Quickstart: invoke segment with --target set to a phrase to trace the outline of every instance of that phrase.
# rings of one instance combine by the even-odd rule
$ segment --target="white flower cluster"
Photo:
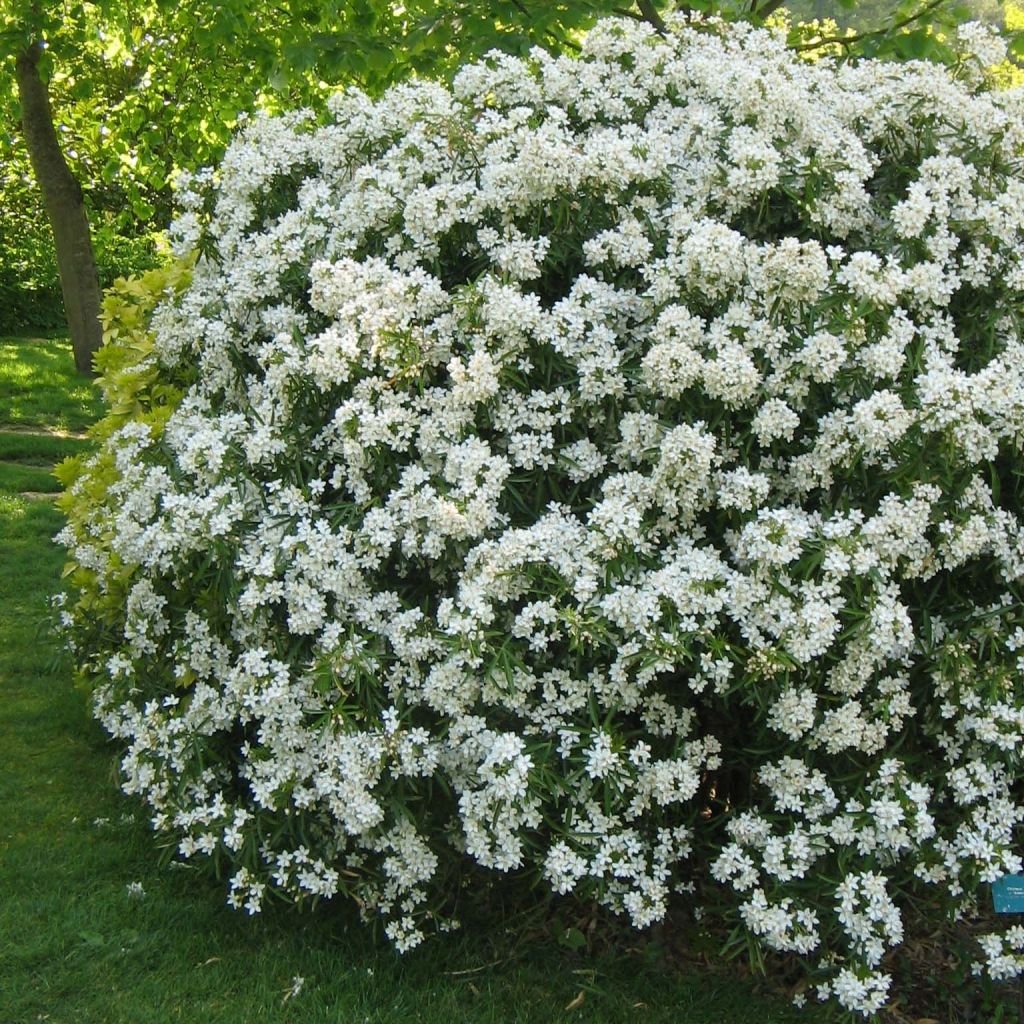
[[[125,746],[124,789],[144,798],[182,855],[231,863],[230,902],[256,912],[270,889],[305,899],[351,894],[403,950],[444,921],[453,864],[537,873],[558,893],[591,896],[643,927],[663,917],[674,897],[746,929],[767,947],[801,955],[821,995],[868,1016],[887,999],[886,955],[904,940],[909,903],[974,915],[984,883],[1020,868],[1024,535],[1020,513],[1024,467],[1024,121],[1019,93],[992,94],[935,66],[798,62],[771,33],[740,25],[674,23],[667,38],[633,21],[607,20],[588,35],[580,57],[492,57],[461,72],[452,90],[426,83],[396,87],[376,102],[353,90],[335,97],[326,124],[307,114],[248,122],[217,173],[192,177],[175,230],[180,249],[201,252],[190,288],[155,310],[153,367],[191,383],[164,429],[139,420],[115,433],[74,488],[92,510],[63,540],[121,612],[97,625],[86,602],[73,614],[78,659],[97,678],[96,715]],[[1000,977],[1021,969],[1019,936],[991,933],[978,968]],[[97,499],[101,466],[114,472]]]

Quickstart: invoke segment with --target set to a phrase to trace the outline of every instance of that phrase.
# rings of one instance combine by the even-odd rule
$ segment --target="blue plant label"
[[[1024,874],[1017,874],[1004,876],[992,884],[994,910],[998,913],[1024,913]]]

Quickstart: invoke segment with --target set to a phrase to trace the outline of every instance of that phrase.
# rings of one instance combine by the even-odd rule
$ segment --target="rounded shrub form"
[[[610,20],[589,34],[579,57],[491,57],[460,72],[453,86],[404,84],[375,102],[355,90],[336,96],[325,124],[307,113],[248,122],[218,170],[191,178],[175,228],[179,253],[199,252],[193,274],[145,315],[151,333],[110,378],[128,391],[99,454],[78,467],[66,498],[75,594],[63,613],[102,724],[124,744],[124,788],[151,806],[154,826],[184,859],[210,859],[230,874],[230,903],[255,912],[273,891],[299,899],[351,895],[403,950],[450,921],[455,892],[488,876],[467,866],[534,875],[555,892],[592,898],[645,928],[676,902],[764,948],[799,956],[819,997],[868,1015],[887,1001],[893,952],[913,936],[947,926],[968,941],[960,966],[1000,979],[1021,971],[1021,931],[987,925],[988,883],[1020,869],[1024,534],[1022,530],[1024,133],[1019,93],[989,93],[969,56],[960,68],[799,60],[772,34],[740,25],[674,23],[667,38],[634,21]],[[138,379],[166,389],[163,401],[142,400]]]

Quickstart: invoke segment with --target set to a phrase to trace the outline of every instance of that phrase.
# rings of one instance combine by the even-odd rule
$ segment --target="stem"
[[[774,13],[784,5],[785,0],[769,0],[761,6],[751,12],[760,20],[764,20]]]
[[[636,0],[636,5],[643,20],[652,25],[659,34],[663,35],[667,34],[667,28],[663,20],[651,0]],[[680,6],[681,11],[686,9]]]
[[[915,13],[889,26],[844,37],[825,37],[813,42],[798,45],[792,48],[797,52],[802,52],[820,48],[828,45],[837,44],[848,47],[868,39],[886,35],[905,27],[919,20],[946,2],[946,0],[931,0]]]

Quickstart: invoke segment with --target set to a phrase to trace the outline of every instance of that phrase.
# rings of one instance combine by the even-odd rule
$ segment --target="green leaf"
[[[149,221],[153,216],[155,212],[155,208],[152,203],[148,202],[145,199],[139,198],[132,201],[132,210],[135,215],[140,221],[145,222]]]
[[[928,28],[918,28],[907,32],[898,34],[894,42],[894,47],[901,56],[911,59],[922,59],[927,55],[934,45],[934,39]]]

